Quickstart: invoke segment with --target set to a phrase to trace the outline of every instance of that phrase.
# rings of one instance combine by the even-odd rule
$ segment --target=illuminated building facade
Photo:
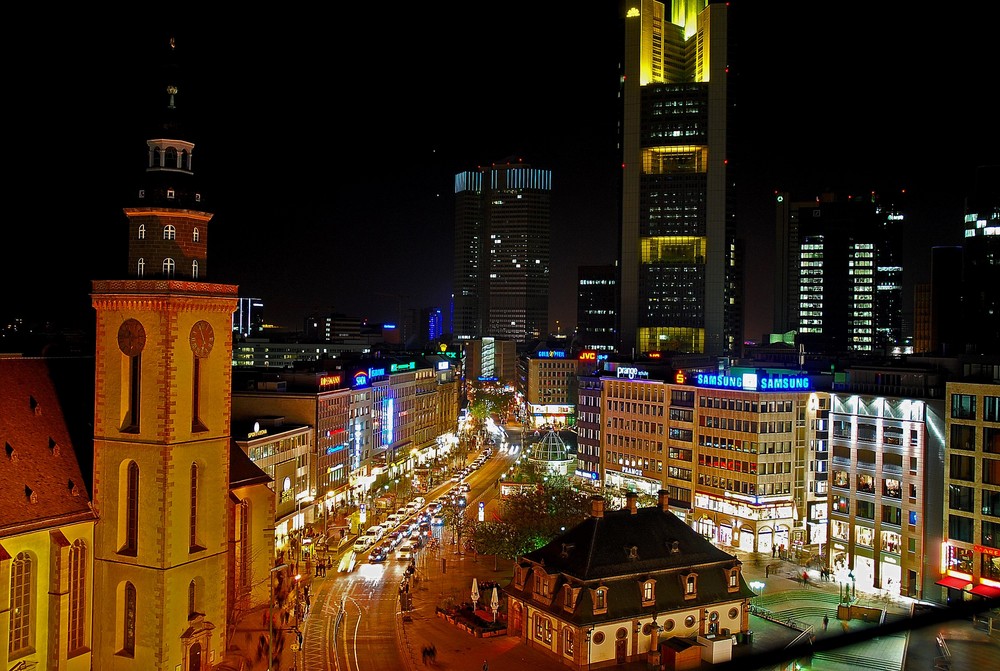
[[[632,358],[651,351],[678,351],[716,355],[736,351],[742,339],[742,269],[731,206],[732,186],[727,171],[728,81],[728,4],[689,0],[664,4],[655,0],[623,1],[625,44],[621,82],[622,118],[622,210],[620,244],[619,352]]]
[[[539,350],[522,357],[519,362],[524,368],[523,378],[525,383],[518,390],[524,399],[527,412],[527,428],[536,428],[544,425],[565,426],[574,424],[578,397],[577,383],[578,361],[568,350]]]
[[[550,268],[550,207],[552,184],[552,171],[534,168],[527,164],[506,162],[455,175],[454,333],[459,339],[490,337],[523,342],[548,334],[548,303]]]
[[[798,258],[790,264],[799,269],[798,298],[799,339],[810,353],[884,354],[902,343],[901,235],[904,218],[895,205],[881,202],[873,193],[866,197],[837,199],[831,193],[811,204],[800,204],[797,211],[799,248],[790,252]]]
[[[240,337],[247,337],[258,336],[263,332],[264,324],[264,306],[261,298],[239,298],[237,310],[233,313],[233,325],[232,330]]]
[[[868,590],[876,588],[914,598],[934,598],[934,548],[940,547],[944,440],[945,423],[941,389],[944,373],[934,368],[858,366],[846,370],[846,379],[836,382],[830,397],[830,448],[829,567],[837,581]]]
[[[963,279],[965,284],[965,313],[963,317],[964,332],[975,352],[982,354],[1000,354],[1000,293],[997,289],[1000,284],[1000,165],[978,167],[973,193],[967,202],[965,211]]]
[[[517,343],[513,340],[502,340],[489,337],[470,340],[462,342],[465,353],[464,359],[465,377],[469,380],[496,380],[502,385],[516,386],[517,378],[517,368],[518,364],[516,348]]]
[[[1000,382],[995,367],[991,382],[951,382],[947,383],[945,431],[948,441],[944,465],[946,490],[945,497],[944,536],[940,558],[936,557],[933,547],[927,547],[931,562],[940,560],[938,584],[947,603],[952,604],[977,597],[1000,598]]]
[[[574,342],[575,346],[582,349],[613,353],[617,344],[616,328],[618,291],[617,276],[617,269],[613,264],[603,266],[579,266],[578,271],[577,302],[577,326]]]
[[[585,481],[587,485],[598,488],[603,486],[601,463],[602,410],[601,406],[602,392],[602,379],[592,369],[582,370],[578,378],[578,395],[576,413],[577,441],[577,458],[576,477]]]

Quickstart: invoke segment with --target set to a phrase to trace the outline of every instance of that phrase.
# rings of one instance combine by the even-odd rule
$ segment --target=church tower
[[[231,402],[232,316],[237,304],[237,286],[207,283],[207,241],[212,213],[206,212],[192,172],[194,147],[178,123],[178,106],[183,94],[177,78],[180,70],[170,67],[161,93],[166,104],[161,122],[146,142],[144,176],[125,212],[129,235],[127,279],[92,281],[91,303],[96,312],[96,346],[93,501],[99,517],[95,530],[93,668],[105,670],[203,671],[221,660],[226,646],[227,588],[227,516]],[[169,40],[170,65],[176,64],[176,44]]]

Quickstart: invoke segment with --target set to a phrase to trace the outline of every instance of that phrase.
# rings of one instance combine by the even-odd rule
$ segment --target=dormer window
[[[642,583],[642,605],[647,606],[652,605],[655,601],[655,580],[648,580]]]
[[[536,572],[534,576],[534,591],[537,595],[544,596],[547,594],[547,576]]]
[[[594,614],[602,614],[607,612],[607,587],[601,586],[592,591],[593,606]]]
[[[697,574],[691,573],[683,576],[684,590],[684,596],[685,600],[694,599],[697,597]]]
[[[564,608],[567,610],[572,611],[574,607],[575,598],[575,594],[573,589],[568,585],[564,588]]]
[[[727,592],[732,593],[739,591],[740,584],[740,580],[739,580],[741,573],[740,567],[737,565],[730,569],[725,570],[727,582]]]

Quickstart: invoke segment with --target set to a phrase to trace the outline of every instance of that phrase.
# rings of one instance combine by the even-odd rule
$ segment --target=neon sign
[[[631,380],[634,379],[644,379],[649,377],[649,372],[635,367],[618,367],[616,370],[616,377],[626,377]]]
[[[557,350],[550,350],[546,351],[540,351],[536,353],[539,358],[565,358],[566,352]]]
[[[342,379],[342,375],[328,375],[324,376],[321,376],[319,382],[320,386],[337,385],[341,383]]]
[[[439,361],[441,362],[437,362],[437,370],[440,371],[447,370],[451,367],[450,366],[449,362],[445,361]]]
[[[675,383],[680,384],[686,384],[686,377],[683,371],[678,371],[675,376]]]
[[[394,373],[400,371],[411,370],[415,370],[416,366],[416,361],[411,361],[404,364],[399,364],[395,363],[390,365],[390,372]]]
[[[369,368],[367,373],[369,378],[382,377],[386,375],[386,371],[385,368]]]
[[[597,353],[594,351],[584,351],[580,353],[579,358],[580,361],[597,361]]]
[[[622,466],[621,469],[623,473],[642,477],[643,474],[641,469],[637,469],[625,466]]]
[[[360,371],[354,374],[353,381],[353,386],[356,387],[366,386],[368,384],[369,380],[367,373],[363,371]]]

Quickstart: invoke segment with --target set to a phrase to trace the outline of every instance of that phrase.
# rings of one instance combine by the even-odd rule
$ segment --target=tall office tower
[[[551,172],[508,160],[491,166],[457,174],[455,178],[456,206],[455,217],[454,332],[457,337],[467,339],[487,336],[520,342],[545,336],[548,332],[548,295],[549,289]]]
[[[716,355],[733,351],[742,339],[742,284],[731,205],[732,187],[727,175],[727,10],[727,4],[693,0],[672,2],[669,16],[663,3],[652,0],[624,0],[625,47],[621,85],[622,203],[620,241],[620,304],[619,351],[626,356],[668,350]]]
[[[978,167],[976,174],[976,180],[973,194],[967,201],[965,211],[964,260],[964,322],[971,349],[980,354],[1000,354],[1000,257],[1000,165]]]
[[[931,352],[932,283],[918,283],[914,287],[913,352],[918,354]]]
[[[964,350],[965,328],[962,318],[962,305],[958,297],[962,295],[962,273],[958,270],[962,267],[963,257],[963,248],[959,246],[936,246],[931,249],[930,345],[929,352],[939,355],[950,356],[958,355]]]
[[[838,353],[871,354],[897,344],[901,337],[901,267],[898,263],[902,216],[896,208],[881,205],[875,194],[866,197],[839,199],[827,196],[820,202],[800,207],[799,218],[799,320],[800,342],[812,353]]]
[[[259,336],[263,331],[264,320],[262,299],[256,298],[239,298],[237,309],[234,313],[232,330],[242,337],[252,337]]]
[[[579,266],[578,271],[577,308],[577,322],[575,342],[575,348],[609,352],[613,352],[617,343],[615,327],[617,316],[617,269],[613,264],[600,266]]]
[[[433,306],[423,308],[421,312],[420,326],[425,342],[430,343],[440,340],[443,335],[443,316],[441,308]]]
[[[195,146],[177,123],[178,85],[171,69],[163,87],[166,123],[152,130],[146,143],[148,157],[141,169],[145,182],[127,207],[129,279],[93,280],[91,298],[96,317],[93,504],[100,517],[94,536],[93,668],[149,670],[199,669],[223,658],[227,645],[230,566],[230,409],[232,365],[232,315],[237,305],[237,286],[205,282],[209,214],[194,183],[190,160]]]

